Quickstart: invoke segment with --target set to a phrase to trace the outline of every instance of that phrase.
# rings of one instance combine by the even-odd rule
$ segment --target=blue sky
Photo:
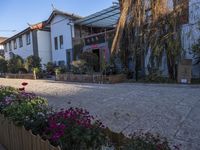
[[[0,36],[10,37],[11,36],[24,29],[28,27],[27,23],[33,24],[47,19],[51,13],[52,12],[52,8],[51,4],[53,4],[55,8],[71,13],[77,14],[82,16],[86,16],[101,10],[108,7],[112,5],[112,2],[117,0],[0,0],[1,13],[0,16]],[[12,32],[4,31],[2,30],[17,30],[16,32]]]

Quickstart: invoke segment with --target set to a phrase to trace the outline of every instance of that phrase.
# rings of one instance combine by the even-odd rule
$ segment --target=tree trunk
[[[121,13],[119,21],[117,26],[115,35],[112,45],[111,49],[111,53],[112,53],[116,52],[119,48],[120,43],[124,30],[128,14],[130,5],[132,0],[119,0],[121,9]]]

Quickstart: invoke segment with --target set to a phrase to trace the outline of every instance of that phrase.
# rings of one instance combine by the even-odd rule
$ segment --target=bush
[[[7,62],[4,58],[0,56],[0,73],[6,73],[7,71]]]
[[[24,63],[23,58],[17,55],[13,55],[13,56],[8,62],[8,71],[11,73],[19,73],[19,72],[23,67],[24,69]]]
[[[145,134],[140,132],[138,133],[136,133],[132,135],[131,136],[130,140],[128,140],[128,141],[122,149],[125,150],[148,150],[146,149],[151,150],[169,150],[171,149],[169,145],[169,144],[166,139],[162,138],[158,135],[154,135],[150,133],[145,133]]]
[[[18,94],[19,91],[17,89],[10,87],[6,87],[0,86],[0,102],[4,100],[5,98],[6,97],[11,95],[15,95]]]
[[[56,74],[55,73],[55,71],[56,65],[51,62],[49,62],[45,65],[47,74],[52,75]]]
[[[93,149],[100,149],[103,144],[104,146],[106,139],[106,138],[102,131],[103,130],[103,126],[101,122],[99,121],[94,120],[93,116],[92,116],[88,114],[90,113],[85,110],[77,108],[73,109],[74,108],[71,108],[67,110],[62,110],[58,112],[53,115],[48,119],[49,125],[46,130],[47,131],[48,139],[55,145],[60,145],[62,149],[67,149],[65,150],[72,149],[78,149],[76,150],[88,149],[92,148]]]
[[[80,59],[85,61],[89,72],[98,71],[99,71],[98,68],[99,64],[98,60],[98,56],[95,54],[91,52],[82,52],[84,53],[80,54]]]
[[[25,61],[25,65],[27,70],[29,71],[27,72],[32,72],[34,68],[42,69],[41,68],[41,61],[40,57],[31,55],[32,56],[27,57]]]
[[[85,74],[88,70],[88,69],[86,61],[82,60],[76,60],[78,61],[73,61],[72,64],[72,72],[75,74]]]

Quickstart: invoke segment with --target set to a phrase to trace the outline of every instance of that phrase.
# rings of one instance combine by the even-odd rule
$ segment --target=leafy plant
[[[90,113],[85,110],[77,108],[71,108],[67,110],[62,110],[58,112],[51,116],[48,120],[49,125],[47,129],[46,130],[48,138],[53,143],[56,145],[60,144],[63,150],[69,150],[67,149],[76,150],[91,149],[89,148],[96,149],[100,149],[103,144],[105,144],[106,138],[102,131],[104,127],[100,121],[96,120],[94,120],[93,116],[92,116],[88,114]]]
[[[34,132],[32,133],[38,134],[43,132],[44,128],[47,124],[47,117],[46,117],[49,113],[48,109],[47,108],[47,103],[45,99],[37,97],[36,97],[32,99],[24,99],[26,100],[19,99],[15,99],[12,103],[12,105],[10,105],[3,109],[3,111],[2,111],[6,117],[7,116],[10,119],[15,122],[16,125],[24,125],[26,129],[30,129]]]
[[[73,61],[72,64],[72,72],[75,74],[85,74],[86,73],[88,69],[86,61],[82,60],[76,60],[78,61]]]
[[[0,102],[4,100],[5,98],[6,97],[11,95],[15,95],[19,93],[20,92],[16,89],[11,87],[6,87],[0,86]]]
[[[167,139],[163,138],[158,135],[154,135],[150,133],[146,133],[138,132],[140,133],[136,133],[132,134],[130,140],[123,146],[122,150],[171,150],[171,149],[168,142],[167,143]],[[174,150],[179,150],[179,146],[174,146]]]
[[[98,71],[98,64],[99,66],[98,62],[99,64],[98,60],[98,56],[95,54],[91,52],[82,52],[84,53],[80,54],[80,59],[85,61],[89,72]]]
[[[55,71],[56,65],[51,62],[49,62],[45,65],[46,69],[46,72],[51,75],[54,75],[55,73]]]
[[[0,57],[0,73],[6,73],[7,71],[7,62],[1,55]]]
[[[12,73],[19,73],[19,72],[23,67],[24,69],[24,62],[23,58],[17,55],[13,55],[13,56],[8,62],[8,71]]]
[[[27,57],[25,61],[25,65],[27,70],[30,72],[35,68],[36,68],[40,69],[41,67],[41,61],[40,57],[31,55],[32,56]]]

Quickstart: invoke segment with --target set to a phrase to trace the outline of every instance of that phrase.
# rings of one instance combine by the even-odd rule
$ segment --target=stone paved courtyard
[[[105,125],[111,128],[112,130],[128,134],[141,129],[144,131],[149,131],[155,133],[159,133],[163,136],[167,137],[171,143],[182,144],[181,150],[200,150],[200,86],[196,85],[178,85],[156,84],[137,84],[127,83],[110,85],[94,84],[84,84],[74,83],[58,82],[46,80],[26,80],[4,79],[0,79],[0,85],[19,87],[22,81],[27,81],[29,84],[27,88],[28,91],[34,92],[49,99],[49,104],[54,106],[56,108],[67,108],[73,106],[86,108],[94,115],[101,119]]]

